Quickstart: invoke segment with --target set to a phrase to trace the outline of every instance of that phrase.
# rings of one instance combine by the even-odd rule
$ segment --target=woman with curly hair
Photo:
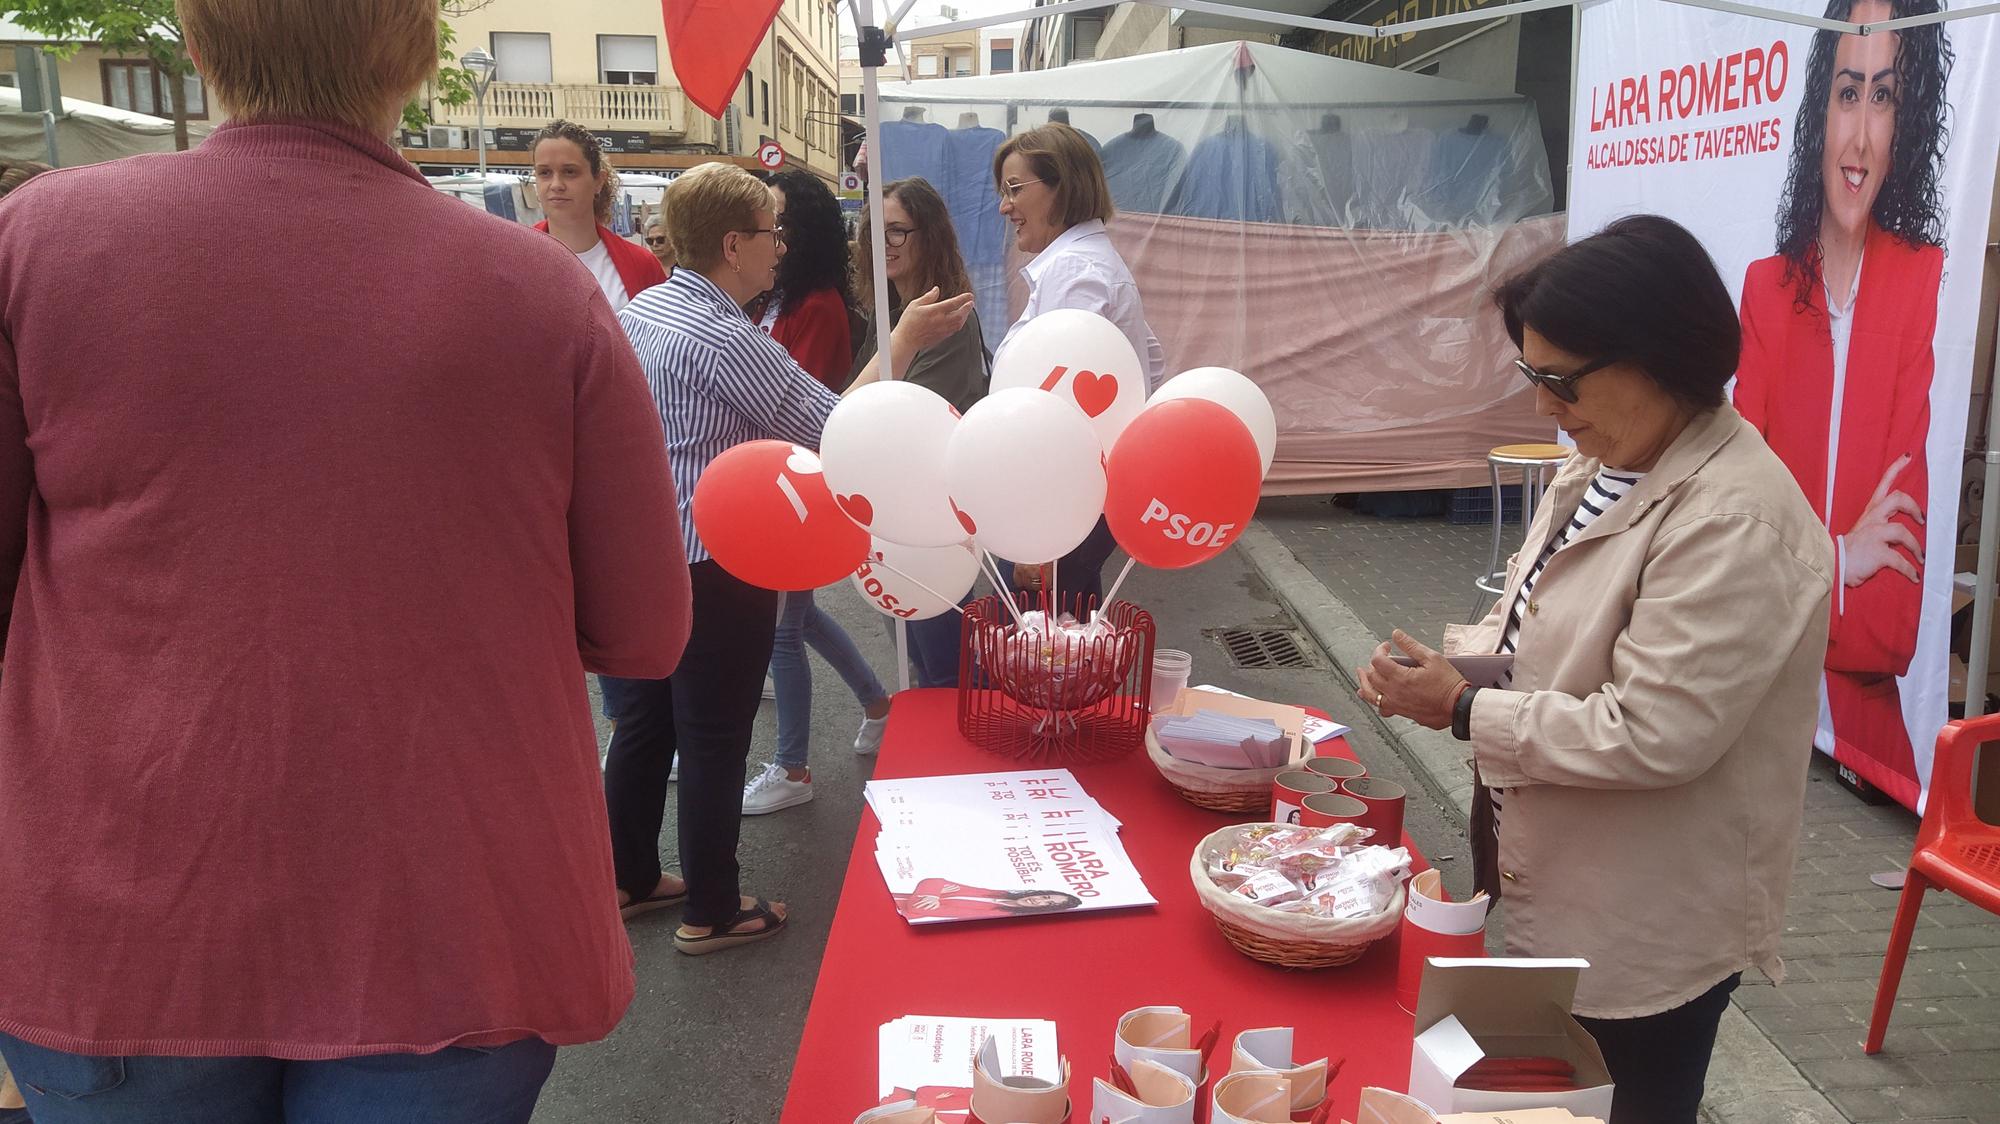
[[[1942,24],[1862,36],[1820,31],[1810,50],[1787,184],[1778,215],[1777,253],[1748,267],[1741,303],[1743,350],[1735,394],[1737,407],[1782,458],[1834,538],[1838,567],[1817,746],[1908,807],[1919,797],[1913,755],[1897,685],[1914,655],[1921,606],[1932,349],[1943,260],[1944,211],[1939,188],[1947,139],[1946,85],[1954,56]],[[1874,22],[1938,12],[1941,0],[1831,0],[1827,19]]]
[[[805,370],[838,394],[847,384],[853,349],[849,313],[854,301],[847,233],[837,200],[821,178],[797,169],[778,173],[767,181],[773,190],[787,250],[779,266],[776,286],[749,309],[750,315],[783,346]]]
[[[546,219],[534,228],[551,234],[571,250],[591,273],[614,313],[644,290],[666,280],[666,270],[651,252],[614,234],[608,227],[619,181],[594,133],[573,122],[557,119],[539,131],[532,146],[533,174]]]
[[[846,387],[853,353],[848,314],[853,296],[845,228],[836,198],[821,179],[802,170],[780,172],[769,181],[786,252],[777,265],[775,286],[745,311],[789,352],[799,366],[836,393]],[[812,669],[805,651],[808,644],[835,669],[863,709],[863,724],[853,744],[856,753],[872,754],[881,742],[890,705],[887,692],[851,638],[833,618],[817,607],[813,590],[784,593],[769,666],[777,712],[777,746],[774,759],[744,785],[742,809],[745,815],[767,814],[809,802],[814,795],[808,763],[812,715]]]

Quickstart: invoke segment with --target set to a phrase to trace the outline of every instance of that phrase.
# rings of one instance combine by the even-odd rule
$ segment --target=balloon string
[[[898,575],[947,606],[951,611],[958,612],[963,616],[963,609],[946,597],[912,575],[878,559],[871,564]]]
[[[982,549],[979,552],[988,570],[989,579],[993,581],[996,592],[1013,617],[1018,627],[1024,626],[1022,614],[1015,602],[1012,594],[1001,577],[996,561],[990,553]]]
[[[1137,559],[1129,558],[1100,607],[1100,612],[1107,609],[1113,603],[1117,593],[1123,582],[1133,569]]]

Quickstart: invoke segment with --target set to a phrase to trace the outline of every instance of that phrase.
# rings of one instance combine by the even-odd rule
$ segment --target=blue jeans
[[[812,591],[784,593],[770,664],[777,707],[777,764],[797,770],[807,765],[812,717],[812,674],[805,648],[808,644],[832,666],[865,709],[888,699],[886,691],[850,637],[834,620],[817,607]]]
[[[35,1124],[502,1124],[527,1124],[553,1064],[557,1048],[536,1038],[491,1048],[448,1048],[426,1055],[384,1054],[333,1061],[303,1062],[264,1057],[99,1057],[52,1050],[0,1033],[0,1050],[19,1083]]]

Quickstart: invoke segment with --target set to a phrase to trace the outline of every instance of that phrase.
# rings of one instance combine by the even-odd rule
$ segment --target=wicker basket
[[[1242,823],[1213,832],[1198,844],[1191,859],[1190,874],[1201,903],[1211,913],[1224,938],[1246,956],[1261,962],[1291,969],[1321,969],[1349,964],[1360,958],[1371,944],[1397,931],[1406,903],[1406,889],[1400,885],[1382,913],[1360,919],[1338,920],[1281,912],[1251,903],[1218,887],[1208,874],[1206,860],[1211,850],[1227,845]]]
[[[1149,725],[1145,733],[1145,744],[1149,758],[1165,780],[1182,798],[1199,807],[1217,812],[1268,816],[1272,806],[1273,782],[1280,773],[1301,767],[1308,751],[1301,745],[1292,762],[1278,768],[1251,770],[1226,770],[1182,761],[1167,753],[1155,737]]]

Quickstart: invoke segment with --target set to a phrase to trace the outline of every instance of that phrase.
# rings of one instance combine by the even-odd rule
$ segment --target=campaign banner
[[[1986,16],[1856,35],[1646,0],[1609,0],[1582,8],[1568,235],[1575,241],[1623,215],[1654,212],[1680,221],[1705,242],[1738,305],[1745,338],[1732,401],[1787,465],[1834,540],[1838,568],[1815,747],[1912,810],[1923,807],[1934,739],[1946,717],[1951,581],[1984,248],[2000,134],[2000,18]],[[1859,24],[1938,13],[1940,0],[1758,0],[1765,7]]]

